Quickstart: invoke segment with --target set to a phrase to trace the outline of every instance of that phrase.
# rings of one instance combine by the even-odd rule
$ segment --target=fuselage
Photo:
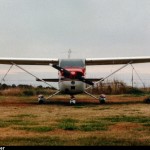
[[[58,85],[59,83],[59,89],[61,93],[70,94],[76,94],[83,93],[85,89],[85,85],[86,86],[84,82],[78,80],[77,78],[78,74],[83,75],[81,76],[85,77],[86,70],[85,65],[85,61],[81,59],[62,59],[61,61],[60,59],[59,66],[62,67],[71,73],[72,74],[68,77],[64,77],[63,71],[59,71],[58,73],[59,79]]]

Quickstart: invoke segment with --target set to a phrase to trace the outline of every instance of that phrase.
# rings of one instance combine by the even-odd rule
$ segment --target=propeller
[[[62,72],[63,72],[64,77],[70,78],[72,74],[71,73],[71,72],[59,66],[54,64],[50,64],[52,67]],[[94,83],[92,81],[88,80],[83,77],[81,72],[76,72],[76,74],[75,78],[78,79],[78,80],[90,85],[94,85]]]
[[[81,81],[85,83],[90,85],[94,85],[94,83],[92,81],[88,80],[83,77],[81,72],[77,72],[76,78]]]
[[[64,76],[69,78],[71,75],[71,73],[67,70],[57,65],[52,64],[51,66],[56,69],[62,72],[63,72]]]

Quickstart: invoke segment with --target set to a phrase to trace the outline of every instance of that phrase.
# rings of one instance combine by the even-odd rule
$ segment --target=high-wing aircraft
[[[85,93],[95,98],[100,100],[100,99],[89,93],[85,90],[94,86],[94,83],[100,82],[104,80],[113,74],[130,64],[139,63],[146,63],[150,62],[150,56],[142,57],[128,57],[108,58],[96,58],[76,59],[70,59],[72,58],[66,59],[61,59],[41,58],[0,58],[0,64],[3,64],[14,65],[28,73],[36,78],[37,81],[41,81],[44,82],[50,86],[52,86],[47,82],[58,82],[59,87],[58,91],[47,98],[47,99],[59,93],[65,94],[69,94],[71,96],[70,103],[74,103],[74,105],[76,101],[74,95],[81,93]],[[123,66],[115,71],[111,74],[108,76],[104,78],[94,79],[90,78],[86,78],[86,66],[91,65],[121,65],[119,64],[123,64]],[[58,70],[58,78],[52,79],[40,79],[34,75],[23,68],[22,69],[22,65],[49,65],[54,68]],[[41,94],[38,99],[39,103],[43,103],[45,99]],[[89,85],[87,88],[86,84]]]

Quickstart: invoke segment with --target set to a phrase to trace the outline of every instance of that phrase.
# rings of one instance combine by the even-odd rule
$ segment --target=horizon
[[[150,56],[150,18],[149,20],[150,12],[150,0],[106,0],[54,0],[12,0],[0,0],[0,16],[1,20],[0,29],[0,57],[29,58],[69,58],[67,57],[76,58],[98,58],[119,57]],[[24,67],[41,78],[57,77],[57,71],[53,70],[48,66],[37,67],[33,66]],[[96,67],[89,67],[87,70],[87,76],[105,77],[110,73],[115,70],[116,66],[100,66]],[[149,64],[139,64],[134,66],[146,85],[150,85],[150,79]],[[34,80],[33,78],[13,67],[6,79],[8,80]],[[114,75],[117,77],[130,83],[131,75],[132,71],[130,67],[120,74]],[[10,66],[4,65],[0,65],[0,80],[8,70]],[[69,49],[71,49],[71,54],[67,53]],[[33,85],[38,83],[35,81],[33,81]]]

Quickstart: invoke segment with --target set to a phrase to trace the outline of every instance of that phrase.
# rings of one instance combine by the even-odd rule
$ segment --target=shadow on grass
[[[43,105],[55,105],[70,106],[79,107],[79,108],[83,106],[83,107],[86,106],[94,107],[100,105],[104,106],[111,105],[117,105],[132,104],[145,104],[144,101],[124,101],[126,102],[121,101],[119,102],[120,101],[114,102],[108,101],[104,104],[100,104],[98,100],[97,103],[94,99],[93,103],[91,99],[91,102],[87,101],[89,102],[85,101],[86,102],[81,101],[77,101],[75,105],[72,105],[68,102],[70,101],[56,101],[52,100],[54,101],[48,101]],[[35,102],[35,103],[32,104],[39,104]]]

